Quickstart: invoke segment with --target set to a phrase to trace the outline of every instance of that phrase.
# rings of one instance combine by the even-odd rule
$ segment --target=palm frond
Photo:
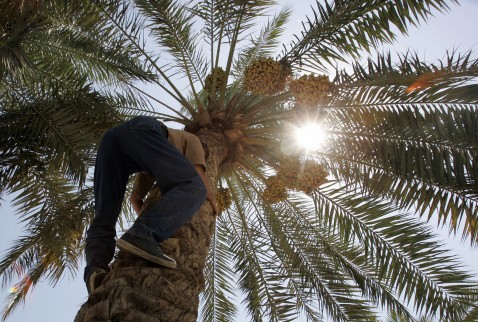
[[[332,126],[330,130],[330,141],[323,156],[330,161],[329,166],[337,176],[351,184],[359,184],[366,192],[389,197],[402,207],[415,207],[420,214],[425,214],[429,217],[436,212],[439,221],[449,221],[451,229],[456,230],[464,219],[464,236],[469,236],[473,244],[476,240],[477,190],[478,170],[475,161],[478,154],[476,107],[469,105],[447,104],[382,104],[375,106],[331,109],[329,115]]]
[[[231,44],[236,37],[240,42],[244,37],[239,38],[234,35],[238,32],[240,34],[249,34],[252,28],[256,25],[258,18],[268,14],[269,9],[275,5],[276,1],[272,0],[250,1],[243,1],[227,0],[223,1],[205,0],[198,3],[191,11],[205,22],[201,32],[205,35],[205,40],[209,45],[216,44]],[[215,60],[213,56],[211,61]],[[221,53],[218,50],[217,54]]]
[[[237,78],[243,76],[243,70],[255,59],[259,57],[267,57],[273,55],[278,45],[278,40],[284,30],[286,24],[291,14],[291,9],[288,7],[284,7],[281,11],[272,18],[261,30],[258,36],[254,38],[251,37],[251,45],[240,52],[232,68],[231,75]]]
[[[248,196],[243,194],[243,190],[236,183],[226,179],[228,186],[233,192],[233,201],[240,216],[229,214],[229,219],[233,228],[230,235],[231,243],[231,250],[235,255],[235,266],[240,277],[238,282],[246,296],[245,303],[253,321],[262,321],[264,316],[271,321],[293,321],[297,314],[295,305],[281,274],[281,268],[276,266],[277,260],[275,252],[271,252],[270,241],[259,216],[257,216],[255,205],[247,201]]]
[[[262,189],[255,178],[250,180],[246,174],[228,183],[229,187],[243,184],[241,203],[254,229],[264,230],[260,237],[270,241],[260,243],[276,255],[266,259],[276,261],[276,265],[282,272],[277,274],[286,278],[296,277],[300,282],[300,288],[309,295],[313,287],[329,313],[337,321],[348,319],[370,321],[374,310],[368,311],[359,298],[363,296],[369,299],[373,305],[387,306],[389,310],[412,318],[407,308],[402,305],[402,298],[413,303],[414,309],[427,315],[436,313],[440,319],[454,320],[464,316],[465,306],[476,294],[470,275],[459,271],[459,260],[448,253],[424,225],[403,214],[397,215],[395,208],[370,196],[366,197],[345,187],[339,188],[333,184],[317,192],[315,208],[308,201],[289,197],[290,206],[280,204],[271,208],[264,204],[263,208],[257,208],[258,201],[250,196],[250,188],[255,187],[257,194]],[[327,280],[334,281],[332,294],[326,295],[331,288]],[[345,281],[350,280],[342,285],[336,280]],[[334,262],[333,271],[327,270]],[[414,294],[417,289],[421,290],[420,295]],[[305,303],[297,294],[299,303]],[[242,264],[239,270],[249,266]],[[335,274],[340,274],[342,278],[337,278]],[[358,289],[353,290],[354,283]]]
[[[153,35],[159,44],[169,53],[173,56],[176,62],[172,69],[178,70],[186,76],[198,104],[197,93],[195,86],[196,82],[200,82],[200,88],[204,87],[203,81],[208,66],[207,61],[200,50],[201,48],[196,35],[193,34],[194,15],[185,10],[187,5],[174,1],[167,0],[163,1],[137,1],[137,5],[147,16],[152,21],[150,26]]]
[[[22,280],[14,287],[9,299],[9,303],[4,312],[5,319],[18,304],[24,301],[29,289],[42,279],[49,279],[52,284],[56,284],[60,278],[67,270],[73,276],[77,271],[82,248],[82,237],[93,214],[94,206],[92,188],[86,188],[79,191],[76,187],[69,184],[64,178],[58,177],[54,178],[31,174],[37,180],[28,180],[32,183],[24,187],[22,192],[14,199],[13,204],[18,207],[18,211],[23,222],[25,222],[26,235],[18,239],[6,252],[1,261],[0,270],[3,286],[7,285],[18,278]]]
[[[465,322],[472,322],[478,319],[478,307],[476,306],[473,307],[473,308],[469,310],[463,320]]]
[[[271,244],[280,262],[279,266],[283,271],[281,276],[287,277],[295,287],[291,295],[295,296],[299,304],[303,304],[297,307],[303,309],[310,319],[319,319],[318,312],[324,310],[337,321],[369,321],[375,317],[374,309],[367,301],[355,295],[360,294],[360,290],[347,275],[332,263],[330,251],[335,252],[339,249],[346,249],[341,247],[338,239],[331,236],[324,236],[319,232],[325,229],[317,222],[313,205],[310,201],[299,198],[295,201],[293,195],[289,199],[294,204],[280,205],[271,207],[263,203],[263,215],[271,240]],[[307,303],[313,302],[315,297],[319,303],[315,309]],[[337,273],[342,275],[341,279],[335,279]],[[292,220],[290,213],[296,214]],[[252,186],[251,182],[247,183]]]
[[[26,44],[31,52],[36,54],[38,67],[46,70],[62,72],[67,65],[63,61],[71,62],[71,73],[77,72],[81,75],[88,75],[88,79],[92,82],[117,82],[119,78],[124,82],[131,82],[135,80],[143,80],[152,79],[152,74],[144,69],[140,61],[135,59],[140,53],[131,42],[129,38],[119,34],[117,29],[111,27],[103,17],[101,11],[95,3],[85,3],[65,7],[55,6],[49,13],[49,23],[41,38],[30,38]],[[74,17],[70,24],[65,24],[65,17]],[[107,10],[112,11],[116,10],[116,6],[110,4]],[[123,48],[122,52],[116,49]]]
[[[317,8],[313,10],[314,17],[307,18],[307,22],[303,23],[304,31],[282,52],[282,58],[304,69],[312,71],[323,71],[327,68],[327,64],[333,65],[334,61],[345,61],[347,56],[359,57],[362,50],[368,51],[372,47],[380,43],[386,42],[391,43],[395,38],[393,28],[397,28],[402,34],[406,34],[409,26],[418,24],[432,14],[432,9],[439,11],[444,11],[448,9],[447,1],[442,0],[410,1],[405,0],[391,1],[374,0],[370,1],[360,0],[362,1],[325,1],[323,5],[317,1]]]
[[[291,286],[290,294],[296,298],[297,304],[295,310],[302,310],[310,320],[320,320],[320,312],[324,309],[337,321],[346,321],[351,319],[355,321],[370,321],[375,315],[374,310],[366,301],[360,300],[360,294],[367,294],[373,304],[387,305],[394,310],[410,315],[390,291],[388,286],[376,282],[377,278],[372,269],[366,265],[366,259],[362,256],[363,251],[354,246],[342,244],[338,236],[327,234],[327,230],[317,219],[314,206],[309,200],[297,197],[297,201],[271,207],[264,203],[263,208],[254,210],[265,230],[263,234],[270,236],[271,250],[278,256],[276,265],[281,271],[279,275],[286,279],[286,283]],[[249,188],[253,186],[258,194],[261,188],[253,183],[258,180],[250,180],[245,176],[241,176],[240,181]],[[338,266],[331,264],[338,261],[343,266]],[[316,295],[319,304],[313,304]],[[336,275],[340,273],[341,277],[337,279]],[[288,200],[295,200],[293,196]],[[256,205],[258,200],[253,200]]]
[[[356,160],[343,158],[338,158],[328,155],[325,160],[334,175],[350,183],[359,187],[365,192],[380,197],[388,198],[400,207],[407,209],[413,209],[422,215],[425,215],[428,220],[437,214],[438,224],[449,224],[451,232],[456,233],[459,227],[463,226],[463,239],[470,240],[471,244],[477,243],[473,238],[476,230],[475,219],[477,215],[476,207],[476,203],[472,197],[446,188],[414,180],[388,174],[384,170]]]
[[[206,285],[205,290],[201,296],[201,300],[202,304],[200,317],[201,321],[219,321],[225,322],[233,320],[237,312],[237,305],[233,302],[234,294],[234,282],[236,278],[232,272],[230,260],[233,256],[229,249],[228,238],[230,227],[228,222],[219,217],[216,223],[215,231],[210,248],[209,256],[207,262],[205,270]]]
[[[112,28],[106,23],[94,5],[85,1],[81,6],[75,2],[65,6],[61,3],[54,1],[48,3],[48,11],[41,11],[36,15],[24,21],[20,20],[4,34],[0,52],[1,62],[0,69],[4,77],[6,72],[17,81],[24,81],[28,84],[28,79],[40,72],[51,79],[58,80],[65,76],[78,78],[87,77],[89,81],[103,83],[117,81],[121,77],[123,81],[146,80],[151,78],[151,74],[144,70],[139,61],[134,58],[136,53],[126,37],[118,36],[117,30]],[[117,47],[128,49],[128,53],[117,51]]]
[[[478,75],[478,59],[472,57],[471,51],[463,55],[458,55],[454,52],[446,52],[446,61],[439,61],[431,64],[423,62],[416,54],[412,55],[408,54],[402,55],[398,63],[394,63],[390,54],[379,54],[375,60],[368,59],[367,68],[358,63],[353,65],[353,73],[351,74],[344,70],[339,73],[335,80],[336,90],[331,104],[335,106],[353,106],[366,104],[403,103],[419,103],[423,102],[432,103],[451,103],[476,104],[477,100],[476,92],[478,87],[473,81]]]
[[[232,0],[218,2],[221,6],[224,5],[231,9],[227,11],[226,18],[227,23],[224,26],[224,34],[228,41],[229,45],[225,68],[225,72],[228,77],[230,74],[237,46],[241,43],[244,38],[244,33],[248,34],[252,27],[256,24],[257,18],[265,14],[270,7],[275,4],[275,0],[247,1],[243,1],[237,2]],[[226,81],[221,89],[219,101],[219,105],[222,105],[226,94]],[[222,40],[220,41],[216,55],[216,67],[218,66],[218,62]]]
[[[260,243],[275,255],[265,259],[266,263],[270,260],[274,260],[274,266],[278,271],[278,277],[285,279],[282,283],[290,286],[289,294],[295,297],[296,305],[289,308],[291,320],[300,309],[312,320],[320,320],[322,308],[326,308],[336,321],[348,320],[361,321],[370,321],[374,315],[374,310],[363,301],[359,299],[360,294],[368,294],[373,304],[384,303],[390,307],[403,313],[408,311],[390,291],[389,285],[376,283],[377,276],[373,269],[367,265],[362,250],[350,245],[342,245],[338,236],[329,235],[323,236],[325,228],[321,228],[316,216],[313,204],[305,200],[292,202],[291,206],[255,208],[252,204],[258,204],[256,199],[249,201],[252,205],[244,208],[254,207],[249,210],[250,216],[256,217],[251,227],[264,227],[261,237],[270,241]],[[241,183],[250,187],[256,186],[242,175],[240,180],[234,180],[235,184]],[[243,188],[238,190],[242,194],[246,193],[246,199],[240,201],[242,205],[247,205],[246,200],[251,197]],[[331,268],[331,261],[339,259],[343,266]],[[337,281],[337,274],[343,274],[341,278],[350,281],[343,284]],[[322,304],[318,306],[314,304],[314,293]],[[289,216],[293,212],[296,216]],[[284,310],[288,307],[284,304]]]
[[[458,258],[449,255],[434,239],[433,235],[423,224],[403,215],[394,214],[395,209],[388,204],[358,195],[353,196],[345,189],[331,187],[318,191],[317,197],[318,215],[323,224],[328,226],[330,232],[338,232],[343,240],[354,245],[361,245],[365,258],[382,280],[407,302],[411,301],[417,311],[427,314],[435,314],[441,319],[459,320],[464,314],[465,308],[463,295],[454,294],[463,294],[474,295],[473,286],[470,275],[460,271]],[[417,289],[421,290],[419,295],[414,293]]]
[[[0,129],[3,135],[1,140],[2,152],[2,162],[0,170],[8,178],[8,182],[2,182],[1,188],[2,192],[8,184],[11,188],[16,182],[15,178],[22,180],[21,175],[28,171],[28,164],[43,168],[48,167],[66,175],[81,184],[85,181],[88,163],[94,146],[92,143],[97,141],[99,135],[118,119],[117,114],[103,97],[91,91],[89,87],[80,88],[74,93],[61,93],[59,89],[52,87],[41,92],[34,93],[23,91],[19,92],[17,96],[12,97],[13,101],[3,101],[2,125]],[[26,159],[16,159],[17,153],[31,155],[32,159],[24,163]]]
[[[155,76],[150,77],[149,80],[154,79],[154,83],[173,99],[180,103],[188,103],[171,78],[175,75],[168,75],[169,67],[159,65],[159,55],[148,49],[143,33],[148,29],[145,25],[146,18],[140,16],[133,10],[128,2],[123,1],[114,6],[112,11],[110,8],[111,2],[104,2],[94,2],[102,14],[111,24],[111,28],[115,29],[118,33],[117,37],[124,38],[128,41],[128,46],[131,46],[131,52],[137,54],[135,58],[139,60],[144,64],[144,68],[152,73],[158,73],[161,79]],[[184,105],[192,112],[194,111],[189,104]],[[137,85],[138,84],[127,84],[137,90]],[[161,103],[160,104],[167,107],[168,106]]]

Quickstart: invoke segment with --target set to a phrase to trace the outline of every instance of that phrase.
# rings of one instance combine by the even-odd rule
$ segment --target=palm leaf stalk
[[[233,321],[239,309],[233,297],[235,288],[242,290],[244,303],[251,321],[293,321],[303,316],[310,321],[378,321],[380,308],[400,319],[412,322],[417,314],[447,322],[474,319],[477,296],[474,277],[462,269],[459,259],[449,253],[424,221],[412,217],[415,212],[428,219],[434,217],[472,244],[476,243],[478,135],[476,78],[478,61],[471,53],[449,53],[446,59],[430,65],[412,54],[399,55],[396,63],[390,54],[380,54],[363,65],[359,59],[378,45],[395,41],[394,29],[405,34],[411,25],[418,26],[435,13],[447,11],[456,1],[435,0],[417,1],[318,1],[303,29],[275,60],[271,57],[291,10],[285,8],[271,15],[274,1],[210,0],[200,1],[140,0],[120,3],[95,2],[88,6],[89,20],[76,19],[67,31],[75,41],[59,41],[61,15],[28,21],[10,35],[1,76],[23,86],[2,84],[2,117],[11,120],[22,111],[31,127],[11,122],[3,128],[6,161],[0,173],[1,192],[20,191],[29,185],[34,189],[16,200],[32,230],[26,239],[20,239],[3,260],[1,270],[5,285],[19,275],[18,266],[30,269],[32,280],[25,279],[12,301],[17,304],[40,278],[51,276],[53,282],[62,275],[61,267],[75,267],[82,241],[58,243],[55,257],[42,252],[50,239],[41,226],[40,214],[50,213],[46,223],[55,218],[70,222],[50,201],[38,211],[42,191],[49,195],[58,188],[71,198],[76,194],[83,195],[71,231],[82,233],[92,215],[86,170],[92,165],[94,147],[102,130],[120,120],[123,115],[150,114],[178,123],[201,138],[209,149],[208,174],[215,186],[230,189],[233,204],[218,218],[212,217],[210,208],[206,203],[189,223],[162,246],[166,252],[176,255],[180,268],[176,271],[158,268],[120,252],[100,290],[80,310],[75,321],[122,319],[142,319],[150,321],[195,321],[198,315],[199,293],[203,292],[200,318],[204,321]],[[321,122],[328,143],[318,150],[303,155],[290,133],[309,119]],[[59,109],[60,102],[73,102],[73,92],[77,91],[96,106],[87,116],[68,116],[85,105],[69,103],[67,111]],[[20,40],[37,34],[42,55],[33,55]],[[348,70],[333,70],[329,66],[355,59]],[[253,28],[261,17],[272,16],[258,33]],[[137,81],[149,81],[160,93],[143,89]],[[88,131],[88,120],[94,119],[105,114],[93,127],[97,132]],[[61,52],[61,61],[52,62],[51,48]],[[318,176],[327,172],[328,183],[319,187]],[[38,106],[48,106],[44,113],[25,113]],[[315,177],[307,174],[312,163],[318,171]],[[57,160],[45,169],[38,165],[47,160]],[[82,12],[80,7],[66,6],[68,12]],[[326,75],[302,75],[308,73],[336,75],[331,83]],[[152,191],[148,204],[161,196]],[[48,95],[37,95],[38,83]],[[297,166],[284,171],[287,162]],[[38,174],[26,176],[35,166]],[[18,100],[25,91],[29,100]],[[265,76],[251,82],[251,75]],[[316,87],[307,93],[307,83]],[[259,92],[251,84],[264,86]],[[29,247],[34,239],[40,247]],[[125,218],[131,215],[125,204]],[[62,90],[51,91],[53,85]],[[33,146],[39,142],[46,148]]]

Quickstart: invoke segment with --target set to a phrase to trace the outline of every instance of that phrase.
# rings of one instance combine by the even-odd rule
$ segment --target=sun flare
[[[308,123],[296,128],[295,133],[295,140],[300,146],[308,151],[314,151],[319,149],[324,144],[326,135],[325,131],[320,123]]]

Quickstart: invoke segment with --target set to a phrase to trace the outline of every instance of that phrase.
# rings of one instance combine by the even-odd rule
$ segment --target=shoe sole
[[[147,260],[165,267],[171,268],[175,268],[178,266],[177,265],[174,259],[170,258],[170,260],[166,260],[162,259],[150,254],[126,241],[119,239],[116,243],[119,249],[138,256]]]

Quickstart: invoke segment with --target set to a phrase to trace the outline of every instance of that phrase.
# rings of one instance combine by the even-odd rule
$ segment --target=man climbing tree
[[[106,132],[100,144],[97,154],[94,179],[95,201],[95,217],[87,233],[86,246],[86,266],[84,276],[89,295],[100,285],[109,270],[108,266],[114,255],[116,230],[115,226],[119,215],[127,184],[130,175],[138,172],[142,173],[137,179],[131,200],[136,212],[140,214],[143,199],[155,181],[162,193],[162,199],[151,208],[144,211],[137,219],[132,226],[116,243],[120,249],[141,257],[157,264],[171,268],[176,268],[176,260],[164,254],[158,243],[165,240],[189,220],[201,205],[206,197],[211,202],[214,212],[217,210],[216,202],[208,181],[204,174],[206,167],[205,155],[200,140],[192,134],[177,130],[170,130],[162,123],[151,117],[138,116]]]

